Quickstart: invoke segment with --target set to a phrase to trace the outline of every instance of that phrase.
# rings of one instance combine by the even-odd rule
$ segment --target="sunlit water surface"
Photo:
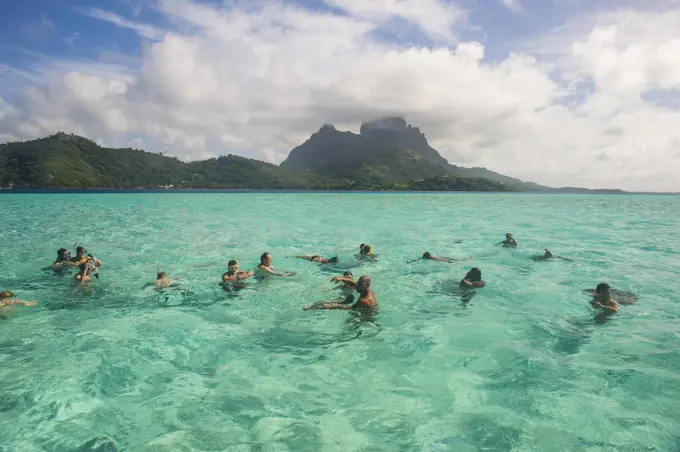
[[[39,300],[39,307],[17,307],[0,322],[0,451],[115,451],[157,451],[680,451],[680,280],[678,276],[680,249],[680,198],[667,196],[586,196],[467,194],[166,194],[0,195],[0,290],[12,290],[24,300]],[[300,306],[336,296],[328,279],[347,269],[371,276],[381,309],[372,319],[341,311],[302,311]],[[237,257],[243,269],[254,268],[263,251],[272,253],[275,267],[299,272],[295,278],[251,284],[234,297],[217,285],[229,259]],[[76,289],[71,278],[42,272],[61,247],[71,248],[76,240],[104,262],[100,279]],[[603,281],[639,295],[640,300],[605,322],[595,322],[585,290]],[[488,285],[463,304],[456,284],[471,266],[479,266]],[[144,286],[159,268],[181,279],[181,288],[160,293]],[[340,255],[340,265],[328,268],[295,259],[295,254]],[[361,242],[372,243],[379,261],[359,263],[353,256]],[[456,263],[426,262],[407,263],[427,250],[438,256],[472,259]],[[530,260],[546,247],[575,262]],[[521,246],[514,251],[493,246],[511,231]],[[99,450],[84,444],[101,434]]]

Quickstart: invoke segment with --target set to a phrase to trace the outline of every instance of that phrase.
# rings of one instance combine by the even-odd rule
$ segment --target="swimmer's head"
[[[167,274],[164,272],[158,272],[157,275],[156,279],[159,280],[163,279],[167,277]]]
[[[270,265],[272,261],[272,259],[271,255],[267,252],[266,252],[261,255],[261,265]]]
[[[351,271],[346,271],[343,273],[343,277],[348,278],[353,278],[353,275]]]
[[[432,256],[430,252],[425,252],[422,256],[423,259],[432,259]]]
[[[480,281],[482,280],[482,274],[480,269],[476,267],[473,267],[466,275],[466,279],[471,282]]]
[[[239,265],[237,261],[234,259],[233,259],[228,262],[228,267],[230,270],[233,269],[238,269]]]
[[[601,283],[597,285],[596,289],[596,293],[599,295],[604,296],[608,296],[611,292],[611,287],[606,283]]]
[[[356,285],[356,289],[358,292],[362,292],[369,289],[371,284],[370,277],[365,275],[364,275],[357,280]]]
[[[87,253],[86,249],[84,247],[80,246],[76,248],[76,255],[79,257],[84,257]]]
[[[506,233],[506,239],[509,239],[507,240],[514,238],[512,233]]]
[[[544,249],[545,253],[544,256],[547,257],[552,257],[553,255],[551,251],[547,249]]]
[[[337,263],[339,262],[339,258],[336,256],[334,257],[333,257],[328,260],[330,264],[331,263]]]
[[[71,257],[70,252],[66,249],[62,248],[57,251],[58,256],[57,260],[60,261],[65,261],[70,259]]]
[[[5,299],[13,297],[14,295],[12,292],[8,291],[2,291],[4,292],[0,292],[0,299]]]
[[[371,254],[372,252],[372,246],[367,244],[363,244],[361,250],[361,254]]]

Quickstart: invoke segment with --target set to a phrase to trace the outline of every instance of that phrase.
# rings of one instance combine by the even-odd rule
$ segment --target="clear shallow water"
[[[41,301],[38,308],[20,307],[0,323],[0,451],[74,451],[94,435],[107,435],[117,441],[120,450],[139,451],[615,451],[680,450],[680,334],[679,326],[680,198],[661,196],[590,196],[466,194],[75,194],[71,195],[0,195],[0,290],[12,290],[23,299]],[[345,270],[371,275],[381,310],[372,320],[337,311],[301,311],[301,305],[329,298],[329,277]],[[233,298],[216,285],[230,258],[236,255],[243,268],[254,267],[262,251],[270,251],[278,268],[298,271],[297,278],[253,284]],[[85,288],[75,289],[70,278],[39,271],[52,262],[59,247],[69,248],[77,240],[104,262],[100,278]],[[604,323],[595,323],[583,290],[603,281],[639,294],[641,300]],[[457,282],[473,264],[481,268],[487,284],[466,307],[454,293]],[[162,294],[141,286],[152,279],[158,267],[182,279],[183,289]],[[303,254],[341,255],[340,269],[325,268],[290,257]],[[372,243],[380,261],[358,265],[351,256],[360,242]],[[437,255],[475,259],[451,264],[431,262],[405,263],[428,250]],[[546,247],[576,262],[530,260]],[[510,230],[518,238],[519,250],[505,250],[493,247]]]

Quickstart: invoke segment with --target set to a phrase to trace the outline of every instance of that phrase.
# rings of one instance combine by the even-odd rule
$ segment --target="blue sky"
[[[107,146],[138,147],[190,160],[232,153],[277,163],[325,122],[342,129],[358,130],[360,122],[384,115],[401,115],[424,132],[436,148],[453,164],[483,166],[503,173],[549,185],[572,185],[654,191],[680,190],[676,175],[680,169],[680,133],[675,125],[680,119],[680,1],[676,0],[426,0],[309,0],[289,1],[113,0],[108,2],[29,0],[3,7],[0,19],[0,141],[34,138],[58,131],[78,133]],[[590,162],[607,162],[602,169]]]
[[[29,70],[35,65],[40,65],[44,57],[71,59],[92,59],[102,61],[113,61],[125,57],[138,57],[142,51],[144,39],[130,29],[125,29],[86,14],[87,9],[96,8],[108,11],[137,22],[163,27],[167,22],[151,0],[120,0],[102,1],[72,0],[67,3],[55,0],[25,0],[4,8],[0,21],[0,62],[17,70]],[[469,26],[461,30],[457,38],[461,40],[478,40],[486,45],[486,58],[490,60],[502,60],[513,50],[513,41],[549,30],[564,23],[564,18],[584,13],[598,8],[589,2],[522,0],[520,11],[509,8],[500,0],[468,1],[461,3],[469,12]],[[403,21],[395,20],[384,25],[377,34],[382,40],[409,45],[433,46],[432,40]],[[317,11],[338,11],[320,0],[285,1]],[[17,88],[17,81],[1,86],[5,94]],[[204,0],[195,3],[216,4],[222,3]]]

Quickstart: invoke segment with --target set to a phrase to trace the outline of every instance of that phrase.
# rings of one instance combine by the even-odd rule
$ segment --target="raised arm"
[[[352,279],[351,278],[339,277],[333,277],[332,279],[331,277],[331,282],[340,283],[344,283],[356,286],[356,282]]]

